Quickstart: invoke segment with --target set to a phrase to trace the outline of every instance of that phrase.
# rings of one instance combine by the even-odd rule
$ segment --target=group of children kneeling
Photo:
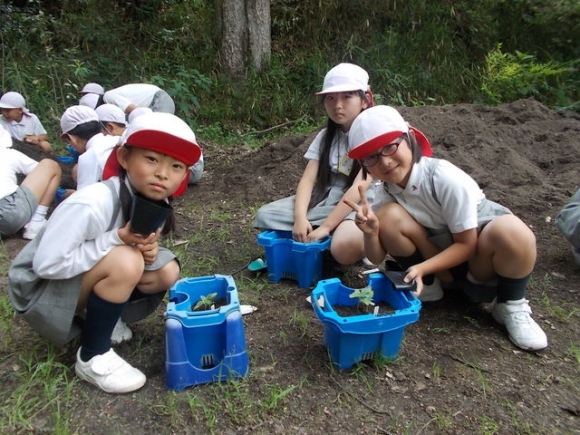
[[[523,350],[538,351],[548,346],[546,334],[532,318],[525,292],[536,261],[536,239],[528,226],[506,208],[487,199],[475,181],[452,163],[431,157],[433,151],[426,135],[407,123],[395,108],[374,104],[367,72],[355,64],[341,63],[327,72],[320,94],[329,120],[316,137],[304,155],[308,162],[294,195],[260,207],[254,221],[255,228],[292,231],[294,240],[308,243],[332,235],[330,253],[340,264],[352,264],[363,259],[381,265],[389,255],[401,270],[406,271],[405,281],[417,281],[417,297],[425,302],[441,300],[445,291],[463,290],[473,301],[492,302],[492,318],[505,327],[512,342]],[[138,193],[153,200],[170,201],[187,187],[190,169],[200,159],[201,151],[193,132],[185,122],[172,114],[153,112],[134,118],[101,167],[94,168],[105,182],[89,183],[55,208],[48,222],[14,260],[9,270],[10,296],[14,308],[39,334],[62,346],[82,332],[75,367],[77,376],[112,394],[137,390],[145,384],[145,375],[117,355],[111,345],[133,336],[126,323],[133,323],[154,311],[166,292],[179,278],[180,266],[174,254],[159,245],[159,235],[171,230],[172,219],[154,234],[142,235],[131,232],[129,212],[132,195]],[[36,194],[34,181],[29,175],[16,190],[14,201],[25,201],[31,210],[43,201]],[[62,123],[63,133],[74,147],[78,131]],[[82,117],[84,111],[77,106],[68,109],[71,126]],[[49,163],[44,171],[52,174],[51,189],[58,185],[59,170]]]

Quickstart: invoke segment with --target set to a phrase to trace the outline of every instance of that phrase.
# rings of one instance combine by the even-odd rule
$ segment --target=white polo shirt
[[[4,127],[9,132],[11,136],[21,141],[28,135],[42,135],[47,133],[37,116],[31,113],[23,113],[23,116],[20,122],[6,120],[3,116],[0,116],[0,125]]]
[[[105,164],[113,148],[121,141],[119,136],[105,135],[98,133],[89,140],[86,146],[87,150],[79,156],[77,170],[77,190],[94,183],[101,181]]]
[[[348,134],[338,130],[331,145],[329,163],[332,172],[341,173],[348,176],[352,170],[353,160],[348,157]],[[309,160],[320,160],[320,151],[323,146],[322,142],[326,133],[326,127],[318,133],[318,134],[310,145],[304,157]]]

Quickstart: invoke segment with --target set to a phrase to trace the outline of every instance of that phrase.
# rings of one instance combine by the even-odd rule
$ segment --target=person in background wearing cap
[[[496,321],[505,326],[513,343],[522,349],[536,351],[548,346],[546,334],[530,316],[531,312],[526,295],[526,290],[536,259],[536,244],[534,235],[528,226],[506,208],[488,199],[474,180],[466,173],[448,161],[429,157],[432,153],[429,141],[420,131],[408,125],[396,109],[386,106],[376,106],[362,113],[352,125],[349,137],[350,157],[359,161],[366,173],[383,182],[382,199],[378,195],[372,208],[365,199],[363,190],[361,205],[346,201],[356,212],[355,221],[364,234],[365,253],[371,261],[382,261],[388,253],[396,260],[402,270],[406,271],[405,282],[416,280],[418,298],[424,301],[436,301],[444,296],[440,281],[435,275],[450,278],[473,300],[479,302],[493,302],[491,313]]]
[[[126,116],[120,108],[111,104],[105,104],[97,107],[96,111],[103,135],[109,135],[118,137],[120,139],[127,127]]]
[[[43,159],[39,162],[12,148],[12,139],[6,130],[0,125],[0,233],[4,236],[14,234],[24,227],[22,238],[29,240],[34,239],[46,224],[46,216],[49,207],[53,201],[61,179],[61,169],[57,162],[51,159]],[[20,174],[25,175],[24,179],[18,186],[18,178]]]
[[[169,94],[162,89],[152,84],[140,83],[131,83],[105,92],[98,101],[97,107],[104,103],[114,104],[121,108],[127,116],[134,110],[139,107],[149,108],[154,112],[161,112],[175,114],[175,103]]]
[[[6,92],[0,99],[0,113],[3,115],[0,118],[0,125],[4,127],[14,138],[37,146],[45,152],[50,153],[52,148],[48,138],[47,132],[37,116],[29,111],[26,107],[24,96],[16,92]]]
[[[305,155],[308,162],[297,187],[295,195],[262,206],[257,212],[253,226],[260,229],[287,231],[292,231],[294,240],[301,242],[314,242],[332,234],[331,253],[337,262],[345,265],[355,263],[364,257],[362,232],[358,230],[353,221],[354,213],[341,199],[346,198],[355,203],[360,201],[359,185],[364,192],[371,186],[371,179],[363,179],[360,163],[348,157],[348,134],[354,120],[363,111],[372,105],[373,101],[368,82],[369,77],[366,71],[357,65],[346,63],[342,63],[329,70],[324,79],[323,90],[316,95],[321,95],[328,119],[326,128],[321,130],[309,147]],[[369,191],[369,199],[374,193],[374,184]]]
[[[132,332],[123,321],[135,322],[153,313],[169,288],[179,279],[180,266],[174,254],[159,245],[159,237],[172,229],[174,217],[170,216],[159,230],[150,234],[141,235],[131,231],[130,213],[133,196],[138,193],[151,201],[171,202],[172,197],[182,194],[187,187],[188,170],[198,159],[201,151],[193,131],[185,122],[171,114],[154,113],[137,118],[129,127],[124,144],[116,149],[107,162],[105,181],[93,184],[79,190],[55,209],[43,234],[24,248],[13,261],[8,273],[10,299],[15,309],[38,333],[58,346],[63,346],[81,333],[81,345],[76,354],[75,373],[82,379],[109,393],[127,393],[141,388],[146,382],[145,375],[121,358],[112,348],[113,343],[132,338]],[[82,329],[75,318],[85,313]]]
[[[92,82],[94,83],[87,83],[79,92],[79,94],[83,95],[90,94],[103,95],[105,91],[104,90],[103,86],[97,83]]]
[[[85,106],[78,105],[69,107],[64,113],[61,118],[61,128],[62,132],[61,137],[67,141],[79,155],[77,164],[73,169],[73,177],[76,181],[78,189],[101,180],[104,167],[109,155],[113,149],[119,142],[119,137],[109,135],[105,136],[102,132],[102,126],[100,122],[96,111]],[[63,198],[68,198],[72,193],[67,191]]]

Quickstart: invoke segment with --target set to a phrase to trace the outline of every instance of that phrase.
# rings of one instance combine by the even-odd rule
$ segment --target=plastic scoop
[[[267,268],[267,265],[265,261],[260,258],[257,258],[249,263],[247,267],[249,271],[255,272],[263,270],[263,269]]]

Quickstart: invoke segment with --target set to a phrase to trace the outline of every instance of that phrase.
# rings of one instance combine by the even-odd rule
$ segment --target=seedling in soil
[[[202,311],[206,310],[213,309],[213,307],[214,301],[217,296],[217,292],[216,292],[205,295],[201,295],[200,297],[200,301],[199,301],[194,305],[193,310],[194,311]]]
[[[365,311],[369,311],[370,307],[374,305],[373,299],[374,292],[370,285],[360,289],[354,289],[352,293],[348,296],[351,298],[358,298],[358,305],[360,308],[361,304],[364,306]]]

